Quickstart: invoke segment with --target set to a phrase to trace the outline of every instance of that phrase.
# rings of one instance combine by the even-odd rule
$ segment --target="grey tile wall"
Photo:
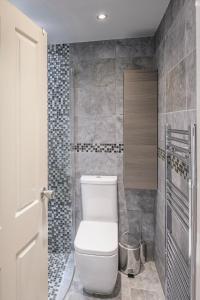
[[[195,37],[196,33],[195,22],[195,0],[171,0],[171,1],[163,18],[155,36],[156,46],[156,62],[158,70],[159,78],[158,92],[159,96],[158,103],[158,138],[159,142],[158,173],[158,192],[156,206],[155,252],[156,265],[164,288],[165,264],[164,248],[165,226],[164,222],[165,218],[164,202],[165,192],[165,167],[164,156],[165,124],[167,123],[175,128],[182,129],[186,129],[190,123],[196,121],[196,57]],[[180,188],[184,190],[186,187],[186,179],[181,173],[173,172],[174,179]]]
[[[70,150],[71,136],[70,115],[71,111],[70,100],[70,76],[69,45],[52,45],[48,47],[48,160],[49,166],[48,175],[49,173],[48,182],[49,188],[55,191],[55,196],[53,200],[49,201],[48,210],[48,243],[49,253],[70,253],[72,244],[72,203],[71,184],[72,180],[71,175],[71,157]]]
[[[133,231],[136,235],[141,225],[143,237],[148,241],[149,258],[153,258],[154,232],[154,204],[156,196],[155,192],[145,191],[124,191],[123,183],[123,71],[126,69],[136,69],[141,68],[154,69],[154,38],[141,38],[137,39],[130,39],[106,41],[70,44],[70,55],[72,66],[74,70],[75,122],[75,143],[76,201],[76,228],[79,224],[81,219],[81,207],[80,176],[84,174],[95,175],[118,175],[119,224],[119,230],[120,234],[128,230]],[[102,147],[102,151],[94,150]],[[122,151],[117,151],[122,146]],[[111,147],[113,151],[108,151]]]

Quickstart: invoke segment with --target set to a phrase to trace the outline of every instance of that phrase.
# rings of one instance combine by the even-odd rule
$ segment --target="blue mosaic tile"
[[[64,273],[67,263],[68,257],[67,255],[58,253],[60,254],[50,253],[48,257],[48,267],[49,265],[48,272],[48,300],[56,300],[58,294],[60,289],[63,278]]]
[[[49,253],[70,253],[72,246],[72,211],[71,188],[70,165],[71,167],[71,154],[70,109],[70,70],[69,49],[69,45],[64,44],[62,45],[50,45],[48,48],[48,165],[49,174],[48,177],[48,181],[49,189],[54,190],[55,196],[53,200],[49,202],[48,211],[48,217],[49,221],[48,230],[48,249]]]

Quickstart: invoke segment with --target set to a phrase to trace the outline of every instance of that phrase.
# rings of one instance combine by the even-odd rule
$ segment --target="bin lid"
[[[129,232],[124,232],[126,233],[123,233],[120,239],[120,244],[125,247],[127,247],[129,249],[136,249],[140,246],[140,242],[139,240],[135,238],[133,234]]]

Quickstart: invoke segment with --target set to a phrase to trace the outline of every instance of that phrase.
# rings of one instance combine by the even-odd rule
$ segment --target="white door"
[[[0,300],[44,300],[48,299],[47,254],[47,201],[41,199],[41,189],[47,185],[47,62],[47,51],[46,34],[37,26],[19,11],[5,0],[0,0]]]

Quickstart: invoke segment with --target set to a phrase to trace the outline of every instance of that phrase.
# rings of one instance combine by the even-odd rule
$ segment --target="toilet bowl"
[[[84,289],[90,293],[102,294],[111,294],[114,288],[116,282],[118,270],[118,229],[117,223],[112,223],[89,221],[82,221],[79,228],[75,241],[75,256],[77,268],[79,272],[80,279],[84,287]]]
[[[83,288],[90,293],[105,295],[111,294],[115,286],[118,272],[118,229],[117,206],[117,177],[113,176],[82,176],[81,179],[82,201],[83,219],[78,229],[74,244],[75,248],[75,255],[76,265]]]

